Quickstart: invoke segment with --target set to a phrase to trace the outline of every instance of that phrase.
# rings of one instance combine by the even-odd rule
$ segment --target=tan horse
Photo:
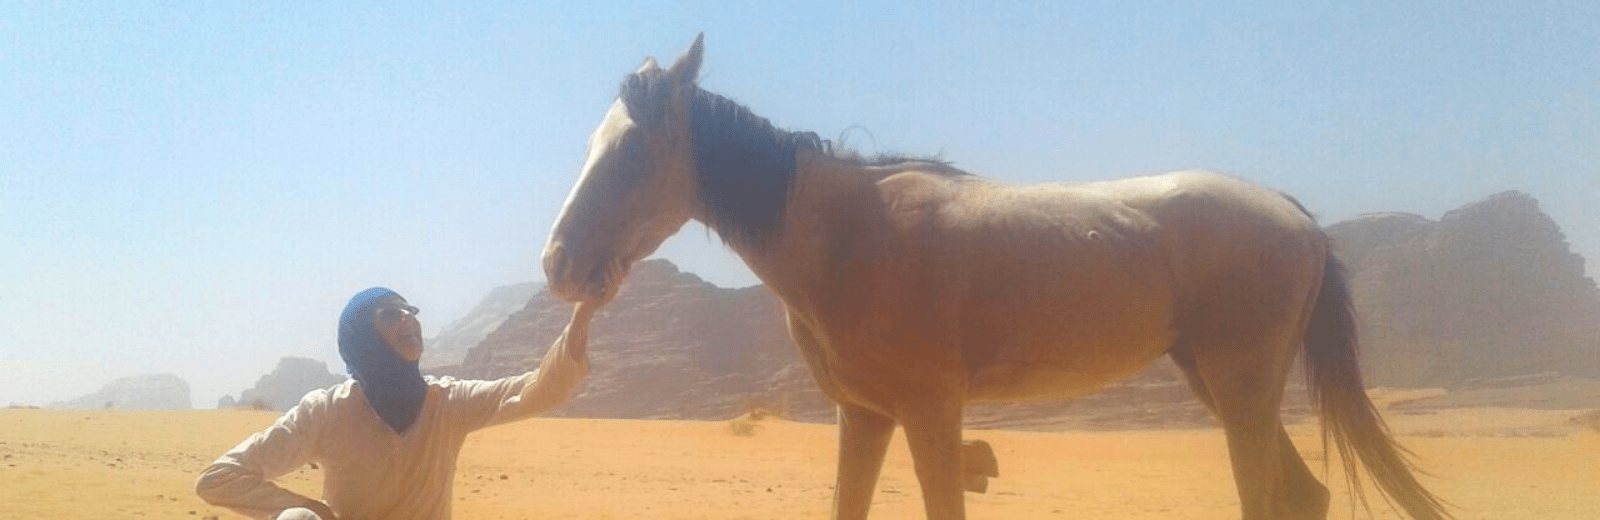
[[[1330,497],[1292,446],[1280,420],[1279,405],[1292,361],[1302,351],[1325,429],[1348,464],[1358,458],[1385,495],[1418,520],[1448,518],[1438,500],[1418,484],[1364,392],[1357,363],[1352,310],[1344,278],[1324,234],[1297,202],[1283,194],[1220,175],[1193,172],[1081,185],[1008,186],[973,176],[937,161],[868,160],[833,150],[813,134],[782,131],[743,107],[696,85],[704,47],[700,39],[666,71],[650,59],[629,77],[589,142],[588,157],[543,252],[549,289],[564,300],[603,302],[613,297],[632,263],[648,255],[692,217],[714,230],[786,304],[790,332],[823,392],[838,403],[839,455],[833,517],[864,519],[895,425],[904,427],[929,519],[964,518],[962,420],[964,402],[1059,399],[1084,394],[1131,374],[1164,355],[1173,359],[1225,429],[1244,519],[1322,519]]]

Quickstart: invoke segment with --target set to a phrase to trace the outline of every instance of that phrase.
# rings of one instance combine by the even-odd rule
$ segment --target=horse
[[[789,332],[821,391],[837,404],[838,458],[832,518],[865,519],[895,426],[904,430],[928,519],[964,519],[963,479],[976,465],[963,457],[962,421],[965,402],[1063,399],[1097,390],[1166,355],[1180,368],[1193,392],[1219,420],[1225,434],[1243,519],[1325,519],[1330,497],[1294,448],[1278,412],[1292,362],[1300,354],[1324,431],[1348,466],[1359,460],[1384,496],[1417,520],[1450,518],[1444,503],[1415,480],[1407,452],[1394,442],[1364,391],[1356,353],[1355,318],[1346,279],[1324,232],[1301,204],[1286,194],[1216,173],[1193,171],[1085,184],[1010,185],[984,179],[940,161],[893,157],[865,158],[807,133],[783,130],[734,101],[697,86],[704,50],[703,33],[674,64],[663,70],[652,57],[626,78],[588,143],[586,159],[551,231],[542,259],[551,294],[573,302],[606,302],[615,296],[630,267],[694,218],[716,233],[785,305]],[[1358,495],[1362,472],[1348,470]]]

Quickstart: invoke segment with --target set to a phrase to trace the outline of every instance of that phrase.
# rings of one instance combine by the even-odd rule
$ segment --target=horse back
[[[1081,185],[1053,184],[1014,187],[974,177],[915,172],[889,177],[880,183],[894,235],[884,247],[895,248],[893,269],[900,297],[887,299],[906,313],[893,323],[911,323],[924,341],[951,338],[947,345],[929,348],[957,351],[971,378],[970,395],[976,399],[1050,399],[1085,393],[1136,371],[1163,354],[1175,342],[1184,321],[1198,319],[1204,305],[1217,302],[1292,305],[1300,295],[1270,294],[1278,288],[1272,281],[1247,281],[1251,276],[1306,278],[1321,235],[1303,212],[1279,193],[1217,174],[1181,173]]]
[[[1148,214],[1092,187],[1064,185],[1010,186],[973,177],[914,172],[890,177],[879,183],[893,232],[882,246],[895,252],[883,278],[898,280],[884,300],[899,309],[886,311],[900,314],[928,344],[929,354],[953,354],[969,374],[969,398],[1001,400],[1058,398],[1084,393],[1137,370],[1171,345],[1170,282],[1162,249],[1160,227]]]

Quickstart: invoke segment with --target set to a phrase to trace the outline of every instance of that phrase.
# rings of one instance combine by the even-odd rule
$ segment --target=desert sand
[[[459,463],[455,489],[457,519],[759,519],[826,518],[831,496],[836,435],[833,426],[776,420],[709,422],[560,419],[539,418],[485,430],[471,437]],[[202,503],[192,493],[193,478],[216,456],[275,419],[275,413],[246,411],[134,412],[7,409],[0,414],[0,517],[21,519],[238,518],[230,512]],[[999,457],[1002,477],[992,481],[987,494],[968,494],[969,517],[980,519],[1237,519],[1237,504],[1220,429],[1108,432],[969,431],[967,437],[989,440]],[[1424,482],[1455,505],[1459,519],[1600,519],[1600,432],[1573,419],[1582,411],[1470,408],[1388,416],[1392,429],[1431,474]],[[873,507],[875,519],[921,519],[920,497],[902,435],[896,434]],[[1324,461],[1314,421],[1291,426],[1295,442],[1316,468]],[[1325,479],[1336,496],[1332,519],[1353,517],[1337,462]],[[307,467],[281,480],[286,487],[316,496],[318,471]],[[1354,518],[1401,518],[1378,501],[1371,515],[1359,511]]]

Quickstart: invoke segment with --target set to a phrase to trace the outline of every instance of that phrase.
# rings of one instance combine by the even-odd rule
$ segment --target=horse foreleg
[[[962,411],[960,402],[944,402],[922,403],[898,412],[913,459],[914,468],[921,485],[927,518],[931,520],[964,520],[964,483],[961,420]]]
[[[851,404],[839,404],[838,409],[839,435],[838,466],[833,508],[833,518],[837,520],[861,520],[867,518],[885,455],[893,434],[895,423],[890,417]]]

